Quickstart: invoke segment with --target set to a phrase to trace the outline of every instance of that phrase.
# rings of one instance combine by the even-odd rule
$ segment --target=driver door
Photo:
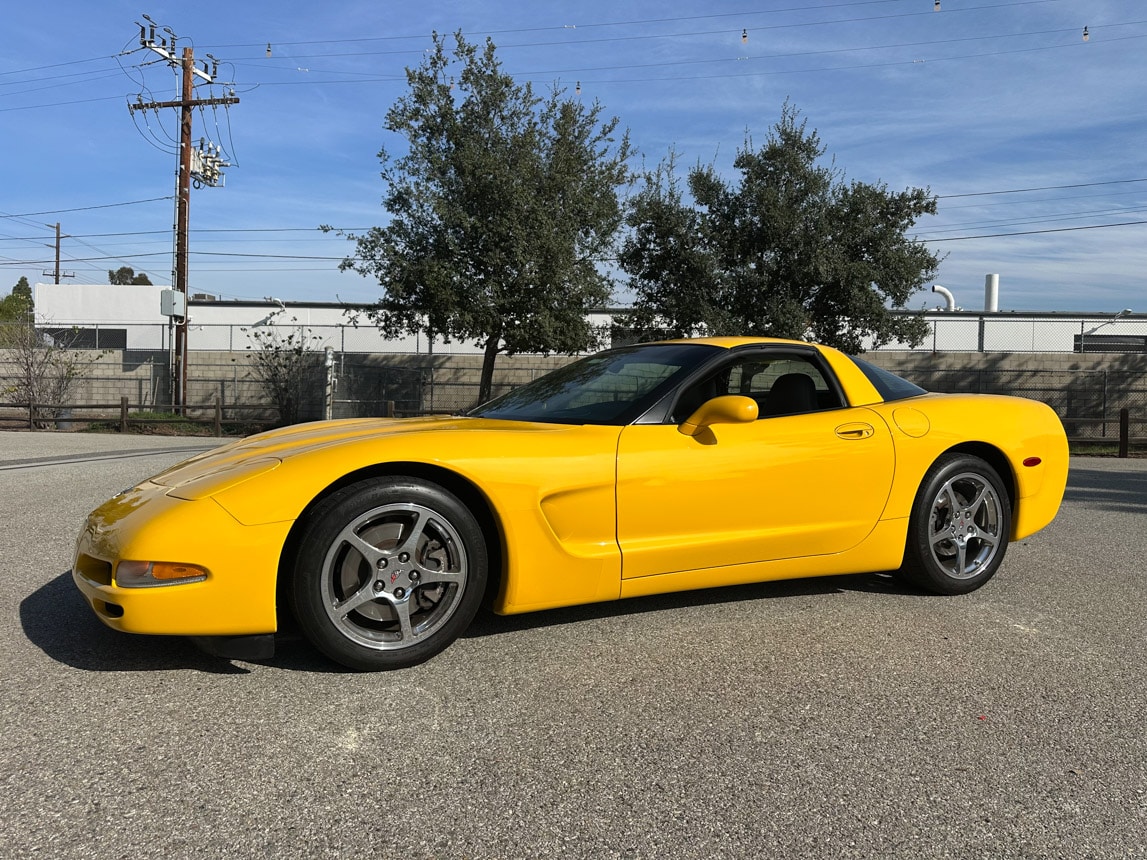
[[[885,506],[893,478],[894,460],[891,433],[878,415],[868,409],[848,407],[827,368],[808,355],[751,355],[735,359],[682,393],[671,424],[625,426],[620,436],[617,463],[617,524],[623,579],[838,552],[854,547],[872,531]],[[724,394],[740,394],[758,400],[760,417],[751,423],[714,425],[698,436],[684,436],[676,426],[699,401]],[[783,403],[772,395],[800,374],[808,375],[816,392],[811,401]]]

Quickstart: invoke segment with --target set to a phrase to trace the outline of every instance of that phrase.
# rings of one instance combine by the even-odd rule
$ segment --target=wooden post
[[[216,393],[214,403],[214,433],[217,438],[222,436],[221,426],[222,420],[222,408],[220,399],[218,393]]]
[[[1129,408],[1121,408],[1119,414],[1119,452],[1118,456],[1126,459],[1129,455]]]
[[[120,403],[120,427],[119,429],[121,433],[126,433],[128,424],[128,396],[121,396]]]

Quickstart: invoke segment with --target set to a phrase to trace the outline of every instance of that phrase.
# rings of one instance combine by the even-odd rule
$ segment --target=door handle
[[[871,425],[864,423],[851,423],[837,427],[835,431],[837,436],[843,439],[852,440],[858,440],[871,437],[874,433],[874,429]]]

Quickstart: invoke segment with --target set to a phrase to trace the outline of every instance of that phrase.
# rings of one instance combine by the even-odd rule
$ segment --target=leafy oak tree
[[[503,71],[491,40],[481,49],[458,34],[452,56],[439,33],[419,68],[407,70],[408,91],[386,114],[385,129],[406,139],[404,152],[395,158],[385,148],[379,152],[389,223],[359,236],[347,234],[358,250],[340,266],[378,279],[384,294],[368,316],[388,337],[426,331],[432,338],[478,340],[485,349],[478,400],[489,400],[496,357],[503,352],[572,353],[596,346],[599,335],[587,320],[587,311],[610,301],[613,284],[597,263],[610,252],[624,216],[618,192],[629,179],[627,164],[631,152],[627,133],[618,134],[618,118],[603,119],[600,104],[587,107],[554,88],[544,99]]]
[[[928,334],[923,315],[894,315],[937,269],[940,259],[906,234],[920,216],[936,212],[936,199],[924,188],[891,193],[885,185],[846,181],[834,164],[821,164],[825,149],[815,131],[808,131],[797,110],[786,103],[764,146],[754,150],[750,139],[738,152],[733,166],[740,174],[739,182],[728,182],[711,166],[698,166],[688,171],[685,190],[678,179],[674,154],[647,176],[643,189],[633,198],[627,220],[631,229],[618,259],[636,299],[625,322],[642,336],[732,334],[809,338],[852,352],[898,339],[916,345]]]

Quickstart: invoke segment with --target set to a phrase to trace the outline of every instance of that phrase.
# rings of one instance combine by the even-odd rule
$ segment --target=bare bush
[[[71,339],[66,335],[44,333],[31,324],[13,323],[0,327],[0,348],[6,351],[8,372],[0,380],[0,400],[28,408],[32,425],[41,428],[49,427],[60,416],[62,408],[70,402],[76,383],[87,374],[91,366],[104,353],[90,354],[71,349]]]
[[[252,352],[251,370],[253,375],[278,410],[280,426],[298,423],[308,387],[313,379],[315,368],[319,366],[320,355],[316,349],[322,339],[303,326],[287,327],[281,324],[269,324],[283,311],[277,311],[268,321],[268,325],[242,329],[249,333],[256,346],[247,348]],[[292,317],[291,322],[296,324],[298,319]]]

